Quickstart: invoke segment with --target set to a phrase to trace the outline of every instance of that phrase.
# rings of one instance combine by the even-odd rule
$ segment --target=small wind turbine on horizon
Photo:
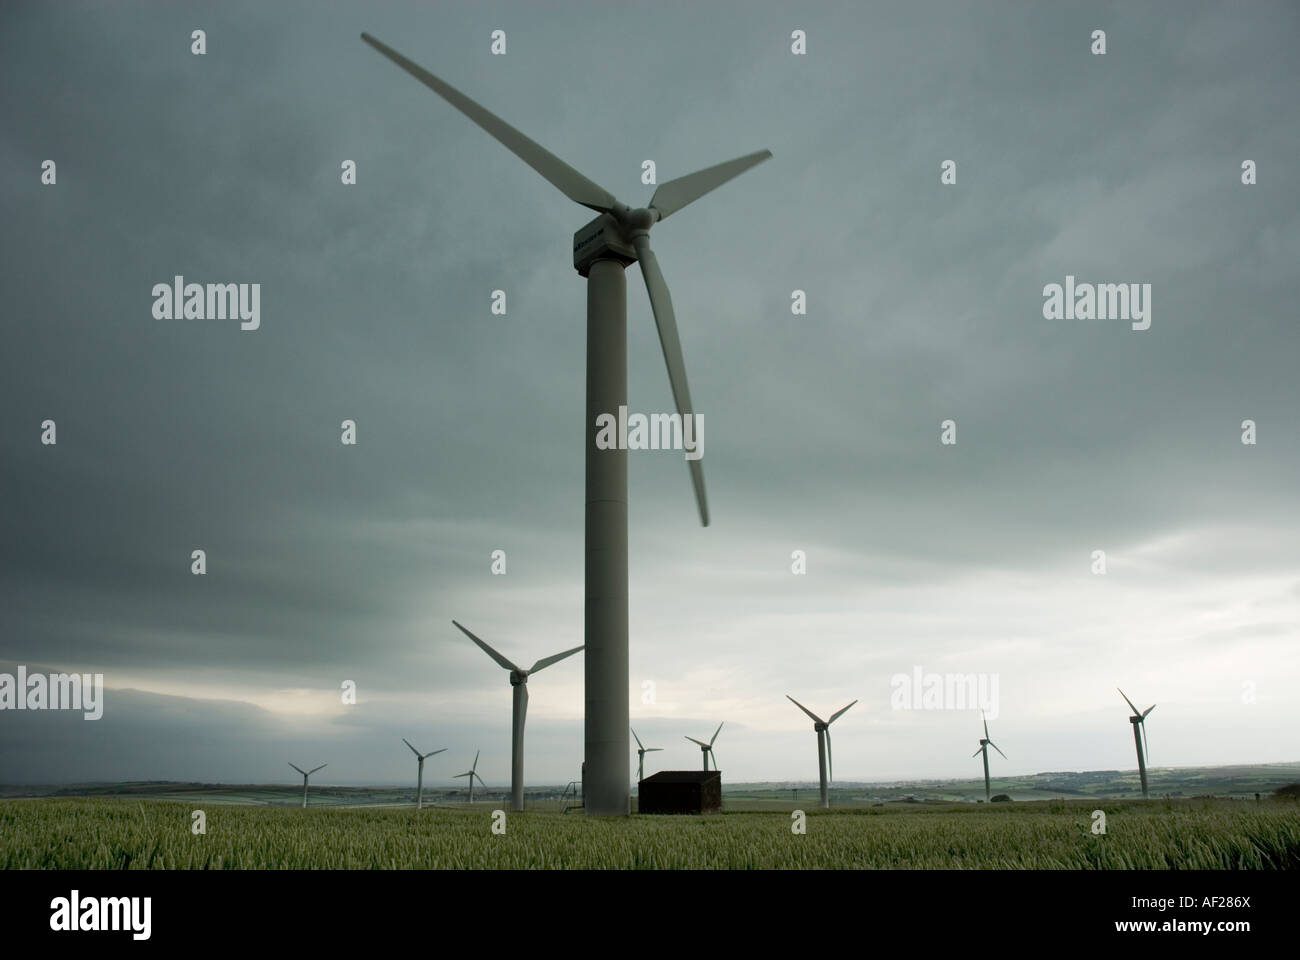
[[[1006,759],[1006,755],[1002,752],[998,746],[990,740],[986,716],[984,716],[984,737],[979,740],[980,746],[972,757],[983,754],[983,762],[986,797],[986,802],[991,801],[991,792],[989,766],[987,750],[991,746]]]
[[[424,762],[426,758],[440,753],[445,751],[448,748],[442,748],[422,755],[411,743],[402,737],[403,742],[410,748],[417,758],[418,762],[417,797],[417,810],[422,809],[422,786]]]
[[[635,733],[634,729],[631,729],[632,734],[637,743],[638,749],[638,783],[645,778],[643,769],[644,759],[644,755],[649,752],[661,752],[663,748],[644,748],[639,738]]]
[[[303,793],[302,808],[307,808],[307,803],[308,779],[311,774],[328,765],[323,764],[309,771],[304,771],[300,768],[290,762],[288,765],[292,767],[303,776]]]
[[[530,669],[523,670],[453,619],[452,623],[501,666],[510,671],[510,682],[513,688],[512,709],[512,771],[511,775],[512,811],[524,811],[524,743],[525,723],[528,700],[527,683],[530,675],[583,650],[582,645],[536,661]]]
[[[469,785],[469,803],[473,804],[473,789],[475,777],[486,789],[486,784],[476,772],[476,768],[479,757],[479,751],[476,751],[474,763],[470,770],[464,773],[456,775],[453,778],[467,777]]]
[[[829,783],[833,778],[833,763],[831,757],[831,741],[829,728],[832,723],[857,703],[857,699],[832,715],[829,720],[823,720],[787,694],[787,698],[814,721],[814,729],[817,735],[819,762],[820,800],[822,808],[829,808]]]
[[[1146,766],[1146,753],[1144,749],[1146,743],[1145,720],[1149,713],[1155,709],[1155,704],[1143,711],[1139,711],[1130,699],[1122,691],[1117,688],[1134,713],[1129,719],[1132,726],[1137,756],[1142,795],[1144,799],[1148,798],[1148,782]]]
[[[365,32],[362,40],[425,85],[535,170],[568,198],[598,214],[573,235],[573,266],[586,281],[586,401],[583,415],[585,440],[584,580],[585,698],[583,776],[585,813],[600,816],[630,815],[629,761],[628,528],[628,451],[621,445],[609,450],[601,446],[600,416],[615,416],[627,403],[627,266],[639,263],[658,333],[676,413],[684,427],[695,415],[686,377],[683,352],[669,289],[648,238],[653,226],[772,156],[765,149],[659,184],[647,207],[633,208],[455,88]],[[702,461],[686,457],[701,524],[708,527],[709,516]]]
[[[700,746],[703,756],[703,770],[708,772],[710,756],[713,758],[714,770],[718,770],[716,759],[713,749],[713,744],[723,724],[720,722],[719,726],[708,743],[696,739],[688,736],[685,738]]]

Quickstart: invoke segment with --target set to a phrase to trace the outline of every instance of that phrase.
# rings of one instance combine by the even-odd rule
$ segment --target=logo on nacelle
[[[575,242],[574,251],[575,253],[604,234],[604,227],[602,226],[592,235],[576,243]]]

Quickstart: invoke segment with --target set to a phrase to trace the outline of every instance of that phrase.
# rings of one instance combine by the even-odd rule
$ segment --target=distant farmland
[[[1090,801],[861,807],[826,813],[807,812],[806,835],[793,834],[789,812],[734,812],[708,817],[640,817],[606,820],[550,812],[507,814],[505,834],[492,833],[493,811],[505,804],[485,803],[474,808],[326,807],[304,809],[216,804],[206,808],[206,834],[191,833],[193,803],[117,798],[0,800],[0,869],[521,869],[972,869],[1300,869],[1300,806],[1289,800]],[[1092,833],[1094,809],[1106,812],[1106,834]]]

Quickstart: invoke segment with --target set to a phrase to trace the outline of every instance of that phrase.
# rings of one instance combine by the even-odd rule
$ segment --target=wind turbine
[[[708,743],[705,743],[689,736],[685,738],[699,745],[703,754],[703,767],[704,771],[708,771],[709,767],[709,760],[712,755],[713,759],[714,767],[715,772],[718,768],[716,761],[716,756],[713,751],[713,744],[723,724],[721,722],[715,733]]]
[[[644,779],[643,766],[645,753],[650,752],[661,752],[663,748],[645,748],[633,730],[631,732],[638,745],[638,783]]]
[[[323,764],[309,771],[304,771],[293,764],[289,763],[296,771],[303,775],[303,794],[302,807],[307,808],[307,801],[308,779],[311,774],[328,765]]]
[[[1120,689],[1119,691],[1134,713],[1129,719],[1133,729],[1143,799],[1148,798],[1148,783],[1146,765],[1145,746],[1146,742],[1145,719],[1156,706],[1155,703],[1145,711],[1139,711],[1133,703]]]
[[[528,700],[527,683],[529,675],[583,650],[581,646],[536,661],[530,669],[523,670],[453,619],[452,623],[501,666],[510,671],[510,682],[513,688],[512,721],[512,772],[511,777],[512,811],[524,811],[524,731]]]
[[[482,779],[476,772],[477,761],[479,757],[479,751],[476,751],[474,763],[470,771],[456,775],[453,778],[467,777],[469,785],[469,802],[473,804],[473,791],[474,779],[477,778],[482,785],[486,787],[485,783]]]
[[[829,732],[830,725],[853,706],[857,700],[833,714],[829,720],[824,721],[793,698],[787,695],[788,699],[814,721],[814,729],[817,734],[819,761],[820,793],[821,806],[826,809],[830,807],[829,796],[829,783],[833,776],[833,764],[831,756],[831,740]]]
[[[984,775],[986,792],[986,802],[991,801],[990,779],[987,750],[990,745],[1006,759],[1006,755],[989,738],[986,715],[984,721],[984,737],[979,740],[980,747],[972,756],[983,754]]]
[[[442,748],[422,755],[411,743],[402,737],[404,743],[410,748],[417,758],[418,762],[417,801],[417,810],[422,809],[422,783],[424,762],[427,757],[435,755],[445,751],[448,748]]]
[[[614,450],[597,447],[599,415],[617,415],[627,402],[626,267],[639,261],[658,332],[676,408],[684,426],[694,415],[670,293],[647,237],[653,225],[771,156],[766,149],[660,184],[647,207],[633,209],[473,100],[365,32],[362,39],[434,91],[545,178],[570,199],[600,214],[574,234],[574,267],[587,281],[587,352],[585,432],[585,600],[584,608],[585,672],[584,783],[586,813],[605,817],[630,813],[628,663],[627,452],[619,443]],[[687,460],[702,525],[708,526],[709,518],[701,460]]]

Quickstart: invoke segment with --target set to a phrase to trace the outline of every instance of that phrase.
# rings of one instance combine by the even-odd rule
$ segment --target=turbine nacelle
[[[585,224],[574,234],[573,249],[574,267],[581,277],[587,278],[592,264],[601,259],[615,259],[627,267],[637,262],[637,254],[635,248],[625,232],[616,215],[607,213],[601,215]]]

